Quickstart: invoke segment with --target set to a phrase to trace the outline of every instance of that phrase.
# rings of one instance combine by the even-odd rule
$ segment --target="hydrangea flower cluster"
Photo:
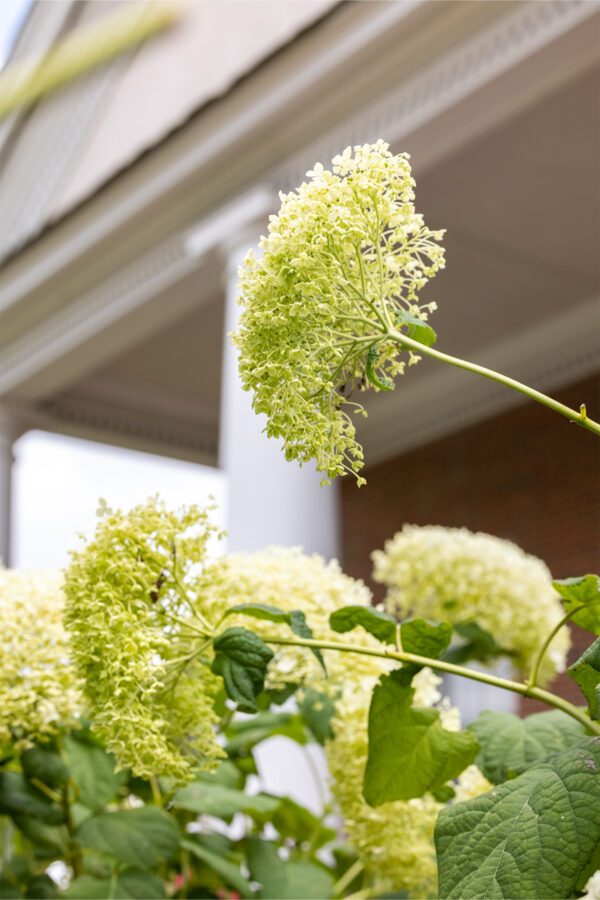
[[[372,553],[375,580],[388,586],[388,594],[385,603],[387,610],[401,618],[412,615],[454,623],[475,622],[494,636],[498,644],[510,654],[518,668],[529,671],[543,641],[564,615],[559,597],[553,589],[550,572],[542,561],[526,553],[513,543],[485,534],[461,529],[432,526],[420,527],[408,525],[385,544],[385,550]],[[546,682],[557,673],[564,670],[570,641],[567,629],[561,629],[551,644],[541,668],[541,681]]]
[[[344,574],[336,560],[327,561],[319,555],[304,555],[299,548],[272,548],[252,554],[236,553],[226,555],[211,568],[209,590],[219,605],[233,606],[248,601],[274,606],[288,612],[301,609],[316,638],[322,640],[339,640],[340,636],[329,627],[329,617],[336,609],[349,604],[370,606],[372,593],[363,583]],[[324,690],[335,690],[350,677],[350,667],[353,681],[364,676],[377,677],[389,669],[388,661],[355,654],[324,651],[329,676],[326,680],[317,659],[303,647],[273,647],[275,655],[269,666],[267,684],[275,689],[292,680]],[[241,615],[228,618],[228,624],[244,626],[264,636],[290,637],[290,631],[287,625],[251,619]],[[358,645],[380,649],[381,645],[370,635],[358,628],[351,638]]]
[[[0,630],[2,637],[0,648],[0,750],[7,750],[9,745],[22,750],[38,740],[42,742],[52,739],[60,726],[73,726],[81,712],[81,696],[76,684],[75,673],[68,660],[68,642],[62,623],[64,600],[61,575],[57,573],[32,573],[0,568]]]
[[[398,344],[389,339],[389,332],[409,315],[424,322],[435,304],[420,303],[419,292],[444,265],[444,250],[438,243],[444,231],[431,231],[414,208],[414,183],[407,154],[393,155],[384,141],[349,148],[333,159],[331,171],[317,163],[297,190],[281,197],[280,213],[270,217],[268,235],[260,240],[260,257],[250,251],[240,271],[243,310],[234,342],[239,350],[239,370],[244,388],[253,391],[255,412],[267,414],[267,435],[283,439],[286,458],[303,463],[313,459],[327,478],[361,471],[364,456],[349,411],[365,415],[364,408],[350,396],[357,390],[391,388],[395,377],[419,358],[410,352],[402,360]]]
[[[334,737],[326,746],[328,764],[332,779],[332,789],[344,819],[344,828],[350,841],[355,847],[373,883],[374,893],[405,891],[414,899],[437,897],[437,865],[433,838],[435,822],[442,805],[430,793],[421,798],[386,803],[377,807],[370,807],[363,798],[362,789],[368,750],[368,715],[370,695],[375,679],[361,683],[351,682],[336,704],[336,716],[333,722]],[[449,730],[460,730],[459,711],[440,698],[438,689],[441,679],[428,669],[422,669],[412,682],[415,692],[414,704],[418,706],[438,706],[444,727]],[[471,766],[458,778],[456,799],[465,799],[487,791],[492,787],[475,766]]]
[[[210,525],[207,512],[191,506],[178,513],[169,512],[155,499],[126,513],[104,510],[93,539],[80,551],[74,553],[66,577],[66,624],[71,636],[72,655],[84,689],[94,727],[123,767],[130,767],[138,776],[166,775],[178,781],[188,778],[194,765],[210,769],[224,753],[216,742],[214,702],[221,681],[210,672],[210,633],[221,613],[207,596],[203,585],[206,545],[215,528]]]

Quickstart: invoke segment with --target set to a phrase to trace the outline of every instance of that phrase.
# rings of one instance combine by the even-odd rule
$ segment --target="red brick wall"
[[[530,402],[366,470],[367,485],[360,489],[347,477],[342,486],[342,554],[345,571],[368,582],[379,599],[382,595],[382,588],[371,582],[370,553],[405,524],[459,526],[509,539],[546,562],[556,578],[600,571],[600,459],[598,438],[537,404]],[[590,417],[600,420],[600,379],[597,375],[553,393],[557,399],[576,409],[585,401]],[[564,675],[554,687],[575,702],[582,703],[577,687]],[[576,633],[573,657],[585,646],[589,636]],[[526,701],[528,712],[538,706]]]

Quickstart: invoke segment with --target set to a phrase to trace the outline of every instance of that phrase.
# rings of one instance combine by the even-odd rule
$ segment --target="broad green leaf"
[[[46,824],[55,825],[62,823],[64,818],[61,808],[50,800],[46,795],[30,784],[20,773],[9,771],[0,771],[0,813],[12,815],[29,815]]]
[[[91,809],[98,810],[114,799],[120,786],[127,780],[127,773],[115,773],[115,759],[99,745],[91,739],[81,736],[72,734],[66,738],[65,743],[66,756],[70,770],[78,789],[78,799],[82,804]]]
[[[600,637],[582,654],[579,659],[568,668],[568,673],[579,686],[588,702],[590,714],[593,719],[600,719]]]
[[[396,315],[396,325],[400,327],[406,326],[405,332],[408,337],[420,342],[426,346],[433,346],[437,339],[437,335],[433,328],[421,319],[403,310]]]
[[[178,790],[172,800],[173,807],[200,814],[210,815],[225,819],[229,819],[238,812],[261,817],[269,816],[277,809],[279,802],[277,798],[264,795],[248,795],[244,791],[218,784],[213,784],[202,781],[195,781]]]
[[[237,766],[229,760],[223,760],[213,772],[201,772],[197,774],[197,780],[207,783],[214,784],[219,784],[230,788],[239,789],[243,789],[245,779],[243,774]]]
[[[335,705],[332,699],[323,693],[308,687],[304,692],[299,704],[300,713],[304,721],[317,742],[323,745],[334,736],[331,726],[331,721],[335,713]]]
[[[271,605],[247,602],[233,607],[227,611],[226,616],[234,614],[243,614],[259,619],[271,621],[275,623],[289,625],[293,633],[300,637],[312,639],[313,633],[306,621],[305,614],[299,610],[287,612]],[[310,648],[316,657],[326,673],[323,657],[319,648]]]
[[[243,752],[248,752],[256,745],[262,741],[274,736],[286,736],[302,745],[307,742],[307,736],[300,716],[292,713],[282,713],[260,712],[248,719],[233,722],[227,729],[228,742],[226,748],[229,755],[235,756]]]
[[[496,784],[500,784],[516,774],[520,774],[533,765],[544,761],[575,744],[585,736],[585,730],[578,722],[559,710],[531,714],[523,719],[509,713],[486,711],[482,712],[477,719],[467,727],[475,733],[481,747],[476,763],[487,779]]]
[[[162,880],[157,876],[147,871],[134,867],[124,869],[118,874],[114,882],[110,878],[98,879],[88,875],[83,875],[73,881],[67,890],[59,895],[68,900],[125,900],[163,900],[166,896]]]
[[[259,897],[266,900],[322,900],[331,896],[333,885],[333,876],[319,865],[310,862],[291,859],[284,861],[280,858],[276,846],[272,843],[251,837],[248,842],[248,864],[252,879],[262,884]]]
[[[43,823],[33,816],[23,815],[13,815],[13,820],[18,828],[30,841],[37,848],[46,848],[54,854],[65,854],[67,851],[68,833],[64,826],[51,826]]]
[[[503,656],[510,656],[511,653],[498,644],[493,635],[483,629],[476,622],[460,623],[454,625],[454,634],[462,638],[462,642],[450,648],[444,656],[444,660],[457,664],[463,664],[471,660],[486,663]]]
[[[88,819],[77,829],[76,836],[79,843],[84,847],[106,852],[122,862],[133,865],[151,868],[157,865],[161,860],[173,858],[177,852],[179,841],[179,832],[175,821],[165,812],[155,807],[147,806],[133,809],[101,813]]]
[[[229,886],[239,892],[242,897],[249,898],[253,897],[253,891],[248,882],[242,875],[238,865],[226,859],[221,855],[203,846],[197,841],[190,839],[182,841],[181,846],[199,859],[208,866],[210,870],[215,872],[222,877]]]
[[[310,842],[310,846],[315,850],[336,837],[336,832],[332,829],[325,826],[321,817],[317,817],[289,797],[281,797],[277,810],[273,814],[269,820],[282,838],[291,838],[297,843]]]
[[[442,899],[478,900],[485,898],[520,900],[549,900],[573,896],[581,870],[586,867],[600,840],[600,738],[585,738],[577,745],[554,757],[552,761],[534,766],[518,777],[477,798],[446,807],[438,816],[435,833],[440,883],[440,895]]]
[[[231,627],[214,639],[215,659],[212,665],[213,672],[222,676],[227,694],[238,706],[241,711],[257,712],[256,699],[263,689],[268,664],[273,657],[273,653],[257,634],[240,627]]]
[[[300,638],[309,639],[313,639],[314,635],[311,629],[306,621],[306,617],[302,611],[295,610],[290,613],[290,626],[293,633]],[[314,647],[310,649],[320,664],[326,676],[327,671],[323,657],[320,648]]]
[[[350,605],[341,608],[332,613],[329,620],[330,628],[339,633],[345,633],[359,626],[363,628],[381,642],[394,644],[396,636],[397,622],[395,618],[387,613],[377,610],[372,607],[357,605]]]
[[[583,605],[584,607],[571,615],[571,620],[580,627],[591,632],[596,635],[600,635],[600,579],[597,575],[589,574],[582,577],[570,578],[552,581],[554,588],[560,594],[566,612],[570,612]]]
[[[400,631],[402,648],[405,652],[436,659],[442,655],[449,645],[452,637],[452,626],[444,622],[435,623],[418,618],[402,622]]]
[[[35,900],[51,900],[59,896],[57,886],[47,874],[38,874],[32,878],[28,883],[24,895],[25,898],[35,898]]]
[[[364,797],[368,804],[375,806],[391,801],[415,798],[434,790],[460,774],[475,758],[480,748],[473,732],[449,732],[443,728],[438,709],[411,707],[414,690],[400,681],[401,670],[382,677],[374,690],[369,711],[369,748],[364,783]]]
[[[284,704],[296,691],[298,687],[298,683],[288,682],[279,688],[270,688],[264,691],[259,699],[265,701],[265,709],[269,709],[271,705],[280,706]]]
[[[246,602],[248,603],[238,604],[228,609],[224,616],[241,614],[262,620],[267,620],[276,623],[280,623],[289,624],[290,614],[276,607],[266,604]]]
[[[38,746],[34,746],[23,753],[21,757],[21,762],[24,773],[30,781],[34,777],[49,787],[54,788],[65,783],[69,776],[69,771],[58,753],[52,750]]]

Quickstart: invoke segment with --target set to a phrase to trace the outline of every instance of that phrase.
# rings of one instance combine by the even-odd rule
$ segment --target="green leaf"
[[[64,818],[61,808],[50,800],[46,795],[30,784],[20,773],[9,771],[0,771],[0,813],[12,815],[29,815],[46,824],[55,825],[62,823]]]
[[[216,655],[211,669],[214,673],[222,676],[227,694],[238,705],[239,709],[248,712],[257,712],[256,699],[263,689],[268,664],[273,657],[273,653],[257,634],[240,627],[234,627],[228,629],[216,638],[213,643]]]
[[[290,626],[293,633],[297,636],[304,639],[313,639],[314,635],[306,620],[304,613],[298,610],[290,612]],[[323,657],[320,648],[314,647],[310,649],[318,661],[327,676],[327,671]]]
[[[592,573],[582,577],[570,578],[552,581],[554,588],[561,595],[566,613],[583,605],[585,607],[571,615],[571,621],[580,627],[591,632],[596,635],[600,635],[600,578]]]
[[[243,614],[259,619],[271,621],[278,624],[285,624],[289,625],[293,633],[300,637],[312,639],[313,633],[306,621],[305,614],[298,610],[286,612],[274,606],[258,603],[249,603],[239,604],[229,609],[226,615]],[[327,675],[325,664],[319,648],[310,648],[325,672]]]
[[[600,839],[600,738],[585,738],[577,746],[564,751],[549,762],[536,765],[518,777],[477,798],[445,808],[439,813],[435,833],[440,881],[440,896],[444,899],[479,900],[483,897],[540,900],[571,897],[576,889],[579,874],[587,865]]]
[[[568,673],[579,686],[588,702],[590,715],[593,719],[600,719],[600,637],[582,654],[579,659],[568,668]]]
[[[502,656],[510,656],[511,653],[498,644],[492,634],[484,630],[475,622],[454,624],[454,631],[464,642],[452,648],[444,655],[444,659],[455,664],[463,664],[471,660],[487,663]]]
[[[473,732],[449,732],[443,728],[438,710],[431,708],[419,708],[411,706],[415,690],[401,683],[395,672],[381,678],[374,690],[369,712],[369,745],[364,784],[364,798],[370,805],[375,806],[391,801],[415,798],[435,789],[456,777],[474,760],[480,748]]]
[[[284,704],[296,691],[298,687],[298,683],[286,682],[282,687],[266,689],[260,697],[260,702],[264,701],[265,705],[264,709],[269,709],[271,705],[280,706]]]
[[[290,614],[276,607],[266,604],[246,602],[229,608],[225,614],[226,617],[231,615],[242,614],[258,619],[271,621],[280,624],[280,623],[289,624],[290,618]]]
[[[120,787],[127,779],[127,772],[115,773],[115,759],[92,739],[88,739],[83,735],[72,734],[65,739],[65,751],[69,767],[78,789],[78,798],[81,803],[91,809],[98,810],[114,799]]]
[[[372,607],[356,605],[349,605],[339,609],[332,613],[329,619],[330,628],[339,633],[345,633],[359,626],[363,628],[381,642],[391,644],[395,643],[397,623],[396,619],[387,613],[377,610]]]
[[[368,381],[374,386],[380,390],[385,391],[390,391],[394,389],[395,385],[393,381],[383,375],[377,375],[376,368],[379,356],[379,349],[376,342],[370,346],[368,351],[365,371]]]
[[[197,841],[191,839],[182,841],[181,846],[199,859],[208,866],[210,870],[215,872],[220,875],[229,886],[239,892],[243,897],[248,898],[253,897],[253,891],[248,882],[242,875],[238,865],[226,859],[221,855],[203,846]]]
[[[32,816],[13,814],[13,820],[18,828],[37,849],[43,848],[58,854],[62,855],[67,852],[67,843],[68,833],[64,827],[47,825],[41,822],[36,818]]]
[[[175,821],[165,812],[155,807],[147,806],[133,809],[102,813],[88,819],[77,829],[76,836],[78,841],[83,847],[92,848],[109,854],[124,863],[151,868],[155,866],[163,859],[171,859],[176,855],[179,843],[179,832]]]
[[[574,745],[585,736],[585,728],[559,709],[530,715],[523,719],[509,713],[486,711],[482,712],[477,719],[467,727],[475,733],[481,747],[476,763],[487,779],[494,783],[499,784],[537,763],[544,762],[554,755]]]
[[[336,837],[336,832],[332,829],[325,826],[321,817],[316,816],[290,798],[285,796],[280,798],[278,807],[271,817],[271,823],[282,838],[291,838],[297,843],[310,842],[310,847],[315,850]]]
[[[132,867],[121,871],[114,882],[110,878],[98,879],[88,875],[83,875],[73,881],[67,890],[61,893],[61,897],[71,900],[118,900],[163,900],[166,896],[162,880],[157,876],[145,870]]]
[[[332,699],[323,693],[308,687],[304,692],[299,704],[299,711],[304,721],[317,742],[323,745],[334,736],[331,726],[331,721],[335,713],[335,705]]]
[[[301,745],[307,744],[307,736],[300,716],[292,713],[282,713],[260,712],[249,719],[233,722],[227,729],[228,742],[226,748],[229,755],[235,756],[241,753],[247,753],[260,742],[274,736],[285,736]]]
[[[51,900],[58,896],[58,890],[56,885],[48,875],[44,874],[34,876],[29,882],[23,897],[33,900]]]
[[[209,772],[201,772],[197,774],[197,780],[211,784],[219,784],[230,788],[239,789],[243,789],[245,780],[244,776],[236,764],[228,760],[225,760],[218,765],[215,771]]]
[[[449,646],[452,635],[452,626],[444,622],[436,623],[423,619],[418,618],[404,621],[401,625],[401,641],[403,650],[410,653],[435,659],[439,658]]]
[[[39,746],[35,746],[22,753],[21,762],[24,773],[29,780],[35,778],[52,788],[62,785],[69,778],[69,771],[57,752]]]
[[[225,819],[229,819],[238,812],[261,817],[269,816],[276,810],[279,804],[278,798],[264,795],[249,795],[241,790],[214,783],[198,780],[187,785],[176,792],[171,802],[173,807],[177,809],[183,809],[198,814],[210,815]]]
[[[437,339],[437,335],[433,328],[421,319],[401,309],[396,317],[396,325],[400,327],[406,326],[405,332],[408,337],[417,341],[429,347],[434,345]]]
[[[279,856],[276,845],[256,838],[250,838],[248,842],[248,865],[253,879],[262,885],[258,896],[264,900],[320,900],[331,896],[333,885],[333,876],[319,865],[309,862],[290,859],[284,862]]]

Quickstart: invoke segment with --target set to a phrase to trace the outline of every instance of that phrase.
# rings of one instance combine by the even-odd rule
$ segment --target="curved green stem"
[[[358,875],[360,875],[364,869],[364,863],[359,859],[352,864],[335,884],[332,890],[333,897],[341,897],[345,891]]]
[[[584,404],[578,412],[546,395],[516,380],[483,366],[447,354],[425,345],[395,330],[389,330],[389,337],[398,343],[414,351],[462,369],[475,373],[513,389],[544,405],[578,425],[600,436],[600,424],[588,418]]]
[[[600,724],[591,720],[587,714],[569,702],[548,691],[524,682],[516,682],[487,673],[474,670],[438,659],[433,659],[402,651],[383,649],[379,650],[336,641],[326,641],[304,638],[282,638],[269,636],[262,639],[269,644],[299,646],[344,652],[348,652],[411,663],[474,680],[538,700],[545,704],[561,710],[595,734],[600,736]]]
[[[586,607],[599,605],[600,601],[592,601],[591,603],[578,605],[569,611],[554,627],[547,637],[542,646],[535,661],[530,677],[527,682],[530,687],[534,687],[537,683],[540,669],[542,661],[549,647],[556,635],[562,627],[566,625],[571,618],[578,612]]]

